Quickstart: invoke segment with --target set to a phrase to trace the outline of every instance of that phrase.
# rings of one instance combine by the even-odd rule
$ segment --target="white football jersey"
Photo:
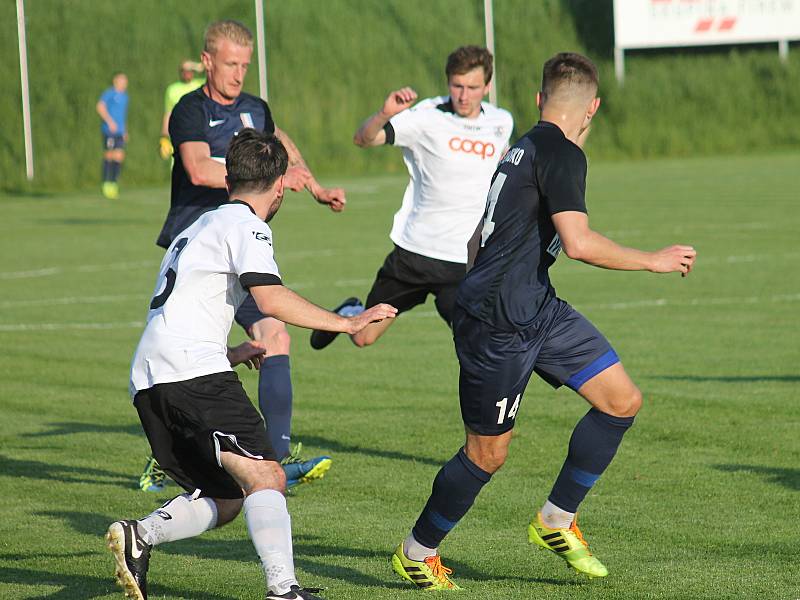
[[[271,229],[245,203],[233,201],[204,214],[192,225],[178,235],[168,249],[161,265],[145,328],[132,361],[130,384],[131,395],[160,383],[182,381],[206,375],[233,370],[227,358],[227,340],[235,312],[244,300],[250,286],[282,283],[273,254]]]
[[[436,259],[462,263],[467,263],[467,243],[483,214],[492,176],[503,153],[507,149],[513,126],[513,118],[509,112],[484,102],[479,116],[474,119],[463,118],[454,112],[449,97],[435,97],[420,101],[415,106],[392,117],[387,133],[387,142],[403,148],[404,160],[410,176],[401,208],[395,215],[390,237],[395,244],[409,251]]]

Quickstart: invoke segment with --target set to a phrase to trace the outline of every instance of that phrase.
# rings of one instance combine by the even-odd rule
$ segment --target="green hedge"
[[[800,146],[800,57],[794,44],[787,64],[780,63],[774,46],[648,51],[628,54],[626,86],[619,88],[613,77],[611,0],[495,0],[495,26],[500,104],[513,112],[520,135],[538,118],[534,103],[542,62],[556,51],[575,50],[589,54],[601,68],[603,105],[588,150],[593,158],[680,156],[696,154],[758,152]],[[390,150],[363,151],[351,145],[352,134],[364,117],[376,110],[389,89],[412,84],[423,97],[445,92],[443,67],[446,54],[459,44],[483,42],[482,0],[266,0],[270,102],[277,123],[295,139],[315,172],[328,177],[403,170],[398,154]],[[204,26],[216,18],[237,18],[254,27],[253,0],[114,0],[28,0],[26,8],[36,167],[36,189],[54,190],[93,187],[100,181],[101,138],[94,104],[115,70],[126,70],[130,79],[129,152],[123,175],[124,185],[164,183],[170,167],[156,156],[164,87],[175,78],[180,59],[199,56]],[[25,183],[14,2],[0,4],[3,89],[0,93],[0,189],[32,189]],[[257,65],[253,60],[247,91],[257,92]]]

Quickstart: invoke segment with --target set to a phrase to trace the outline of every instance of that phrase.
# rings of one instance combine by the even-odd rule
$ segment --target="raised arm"
[[[622,246],[589,228],[588,214],[576,211],[565,211],[553,214],[552,219],[561,241],[561,246],[568,257],[602,268],[617,270],[645,270],[658,273],[680,272],[684,277],[691,271],[696,255],[695,248],[687,245],[673,245],[654,252],[649,252]]]
[[[261,312],[276,318],[283,322],[310,329],[314,329],[352,334],[356,333],[371,323],[396,316],[397,309],[387,304],[379,304],[366,310],[356,317],[343,317],[320,307],[308,301],[288,288],[281,285],[252,286],[249,290]]]
[[[287,151],[290,167],[285,176],[285,185],[293,191],[308,190],[317,202],[328,205],[333,212],[340,212],[344,209],[346,202],[346,194],[342,188],[324,188],[317,181],[306,164],[298,148],[291,138],[281,129],[275,126],[275,135],[280,139]]]
[[[380,110],[367,118],[356,132],[353,139],[354,143],[361,147],[369,147],[382,145],[386,143],[385,126],[393,116],[410,107],[417,98],[417,94],[411,87],[404,87],[389,94]]]
[[[194,185],[216,188],[225,188],[225,182],[226,170],[225,165],[211,158],[210,148],[207,142],[190,141],[181,143],[178,148],[181,159],[190,181]]]

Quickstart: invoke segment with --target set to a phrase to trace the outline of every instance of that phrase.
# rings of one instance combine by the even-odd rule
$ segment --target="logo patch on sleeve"
[[[262,232],[254,231],[252,232],[256,240],[263,241],[272,246],[272,242],[270,237],[266,234]]]

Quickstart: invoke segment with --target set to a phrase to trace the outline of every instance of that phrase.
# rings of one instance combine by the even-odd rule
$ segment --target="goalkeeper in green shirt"
[[[166,88],[165,95],[165,108],[162,122],[161,135],[159,143],[159,152],[162,159],[169,160],[172,156],[173,152],[173,148],[170,140],[168,126],[170,117],[172,110],[178,102],[185,94],[194,90],[200,87],[205,83],[205,79],[197,76],[203,69],[202,64],[186,60],[181,63],[179,71],[180,80],[172,83]]]

